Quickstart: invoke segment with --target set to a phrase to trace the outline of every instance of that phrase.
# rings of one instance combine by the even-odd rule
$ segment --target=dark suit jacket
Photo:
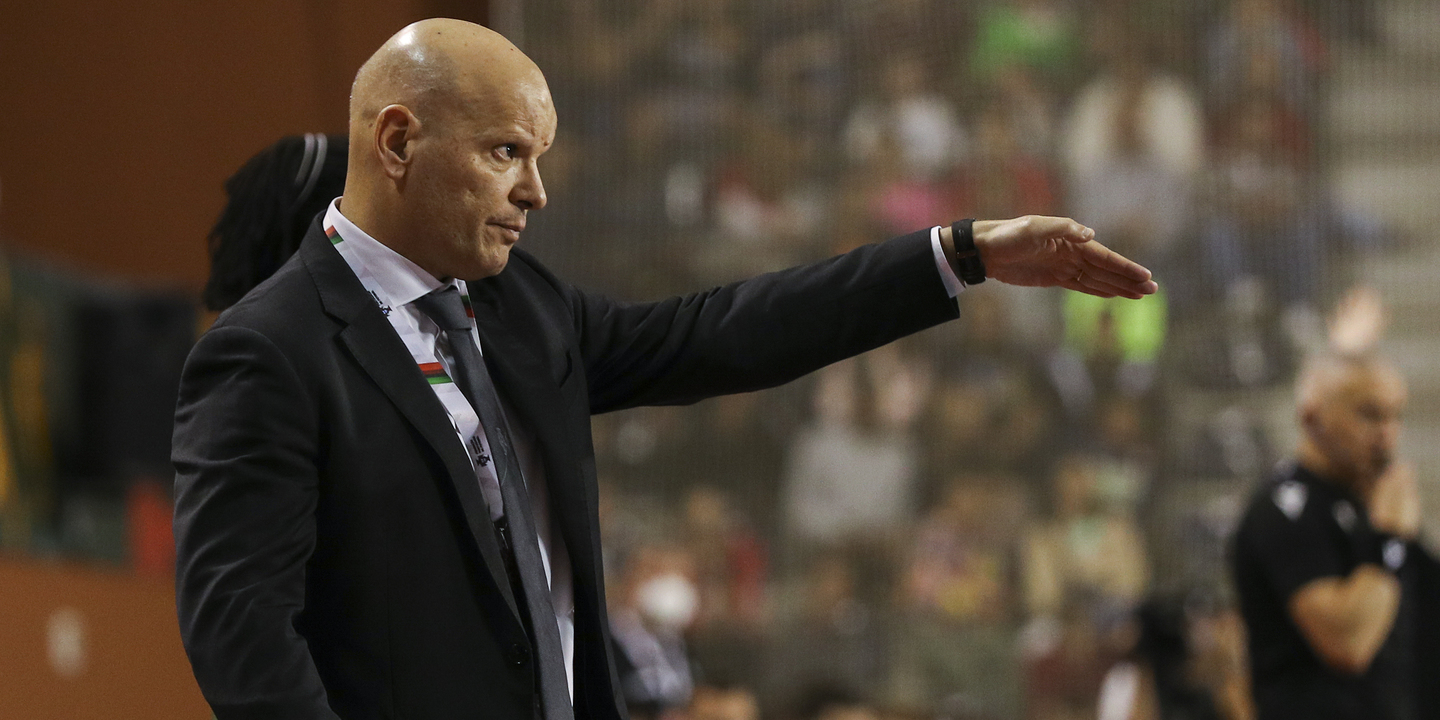
[[[1440,561],[1417,543],[1411,543],[1411,553],[1407,559],[1416,584],[1416,662],[1413,675],[1417,692],[1417,720],[1440,720],[1440,684],[1434,681],[1440,677]]]
[[[291,261],[224,315],[194,348],[185,367],[175,423],[177,600],[181,631],[198,683],[219,718],[529,718],[536,697],[530,651],[478,483],[446,413],[396,333],[316,223]],[[541,448],[554,515],[572,558],[575,594],[575,705],[578,718],[624,718],[610,652],[598,533],[596,476],[589,415],[646,404],[672,404],[769,387],[958,315],[937,274],[927,233],[916,233],[826,261],[659,303],[619,303],[579,291],[554,277],[530,255],[515,249],[506,271],[468,285],[491,374]]]

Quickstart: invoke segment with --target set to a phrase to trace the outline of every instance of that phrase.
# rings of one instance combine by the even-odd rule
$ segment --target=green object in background
[[[989,81],[994,80],[1005,70],[1016,66],[1048,76],[1062,75],[1072,67],[1080,48],[1074,18],[1064,13],[1029,13],[1013,7],[992,7],[981,14],[975,42],[971,55],[971,70],[978,79]]]
[[[0,382],[0,545],[5,545],[3,531],[9,508],[18,484],[13,456],[11,435],[9,429],[10,400],[9,393]],[[14,314],[10,283],[9,267],[4,255],[0,253],[0,378],[8,377],[9,358],[11,350],[13,332],[12,323]]]
[[[1064,297],[1065,345],[1085,357],[1117,353],[1123,361],[1149,363],[1156,361],[1165,341],[1168,323],[1168,309],[1166,297],[1163,290],[1139,300],[1120,298],[1107,299],[1076,292],[1067,292]],[[1105,347],[1113,341],[1114,347]]]

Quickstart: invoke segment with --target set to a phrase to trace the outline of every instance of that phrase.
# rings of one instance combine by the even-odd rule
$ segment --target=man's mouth
[[[490,224],[507,232],[505,234],[510,237],[512,241],[518,240],[525,227],[525,222],[522,220],[518,222],[491,222]]]

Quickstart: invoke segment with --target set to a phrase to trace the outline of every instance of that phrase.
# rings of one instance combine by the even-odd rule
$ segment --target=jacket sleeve
[[[219,326],[205,335],[192,351],[182,374],[171,456],[176,469],[174,527],[177,553],[176,596],[181,634],[198,684],[219,720],[259,718],[336,719],[306,642],[294,625],[305,601],[306,565],[314,549],[318,489],[316,417],[306,391],[290,363],[272,342],[253,329]]]
[[[623,303],[571,289],[570,302],[589,384],[592,413],[598,413],[643,405],[691,403],[707,397],[777,386],[832,363],[959,316],[956,302],[946,292],[936,266],[927,230],[865,247],[825,261],[760,276],[707,291],[651,303]]]

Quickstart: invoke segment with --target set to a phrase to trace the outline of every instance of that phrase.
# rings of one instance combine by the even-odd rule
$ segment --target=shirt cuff
[[[937,225],[931,229],[931,242],[933,254],[941,280],[950,298],[954,298],[967,287],[962,280],[958,277],[945,255],[940,236],[940,226]]]

